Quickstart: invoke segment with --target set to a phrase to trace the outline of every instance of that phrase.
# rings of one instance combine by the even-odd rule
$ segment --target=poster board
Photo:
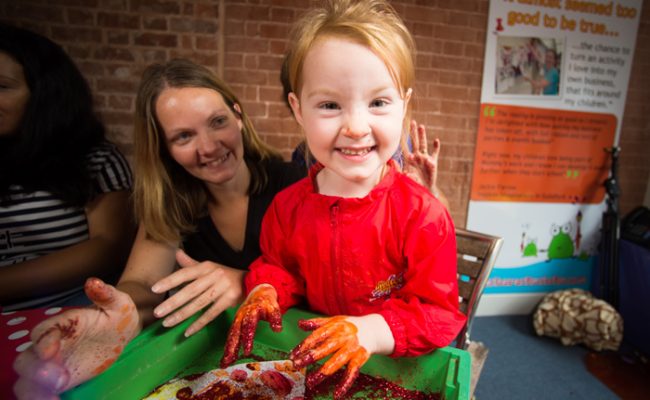
[[[609,154],[604,150],[618,143],[642,4],[640,0],[594,1],[558,0],[491,0],[489,9],[480,114],[467,223],[468,229],[504,237],[504,244],[488,282],[477,315],[528,314],[547,292],[571,287],[590,288],[592,271],[596,268],[602,214],[605,208],[605,192],[603,184],[609,174]]]

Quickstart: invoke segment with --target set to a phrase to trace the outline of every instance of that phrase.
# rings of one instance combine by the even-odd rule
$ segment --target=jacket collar
[[[308,174],[308,178],[311,184],[310,187],[312,195],[313,194],[334,200],[357,202],[355,201],[371,201],[383,195],[386,190],[393,185],[399,170],[395,160],[391,159],[386,164],[386,170],[384,175],[378,184],[363,198],[345,198],[333,196],[325,196],[318,193],[318,187],[316,179],[317,174],[325,167],[319,162],[314,163],[310,168]]]

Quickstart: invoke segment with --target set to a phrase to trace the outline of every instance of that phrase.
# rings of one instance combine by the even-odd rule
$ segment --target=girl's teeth
[[[340,150],[343,154],[348,155],[363,155],[367,154],[370,150],[370,148],[366,148],[357,150],[342,148]]]

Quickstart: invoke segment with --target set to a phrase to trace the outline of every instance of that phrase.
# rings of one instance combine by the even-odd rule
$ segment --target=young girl
[[[420,355],[451,343],[466,320],[458,308],[455,235],[453,223],[447,211],[431,194],[398,171],[391,157],[402,141],[408,114],[414,75],[412,38],[394,10],[384,0],[357,1],[330,1],[325,8],[312,11],[299,21],[293,33],[288,59],[288,72],[292,90],[288,97],[295,117],[304,130],[309,150],[318,162],[310,171],[309,176],[279,193],[267,211],[262,227],[261,242],[262,256],[252,264],[245,280],[248,296],[238,312],[228,337],[222,363],[224,367],[235,361],[240,343],[249,354],[258,319],[268,320],[275,331],[281,330],[281,312],[305,299],[312,310],[332,317],[299,322],[301,328],[315,331],[291,352],[290,357],[298,369],[333,354],[320,370],[307,378],[307,385],[312,387],[347,363],[347,372],[333,394],[338,398],[346,392],[371,354],[388,354],[394,357]]]

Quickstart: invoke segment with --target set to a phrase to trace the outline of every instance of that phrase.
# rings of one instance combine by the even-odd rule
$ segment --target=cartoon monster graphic
[[[553,223],[551,227],[551,240],[547,250],[549,260],[556,259],[560,259],[573,257],[574,253],[574,244],[570,234],[572,226],[570,222],[560,226]]]
[[[523,249],[522,253],[523,257],[536,257],[538,254],[538,250],[536,240],[538,239],[530,239],[527,243]]]

